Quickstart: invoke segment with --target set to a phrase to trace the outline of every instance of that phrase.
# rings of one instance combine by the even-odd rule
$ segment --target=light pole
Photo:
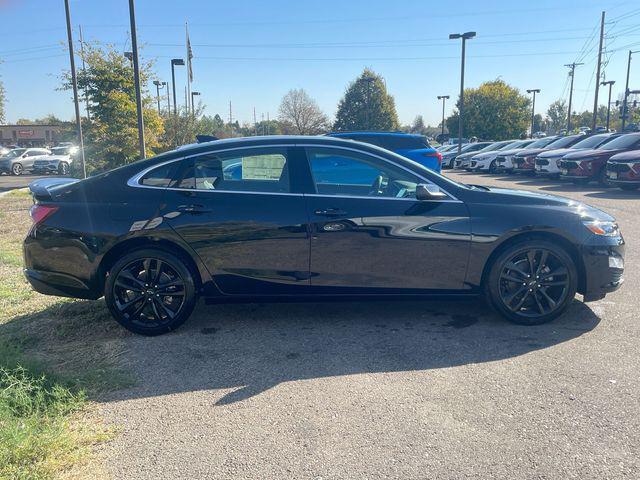
[[[640,52],[640,51],[633,51],[629,50],[628,55],[628,61],[625,87],[624,98],[622,108],[622,120],[621,131],[624,131],[625,126],[628,113],[627,102],[628,104],[629,86],[629,80],[631,60],[632,54]]]
[[[612,81],[605,81],[600,83],[601,86],[609,86],[608,100],[607,107],[606,127],[607,131],[609,130],[610,122],[610,111],[611,101],[612,87],[614,83],[615,85],[615,81],[611,80]]]
[[[134,79],[136,98],[137,119],[138,127],[140,158],[144,159],[146,156],[144,128],[143,109],[142,104],[141,89],[139,67],[139,61],[137,41],[134,0],[129,0],[130,22],[133,57]]]
[[[193,115],[195,116],[194,100],[194,96],[200,96],[201,94],[200,92],[196,91],[192,91],[191,94],[191,110]]]
[[[83,178],[86,178],[86,169],[84,153],[83,137],[80,112],[79,105],[77,83],[73,45],[70,13],[69,0],[65,0],[65,6],[66,22],[71,71],[74,100],[76,127],[80,151],[82,166]]]
[[[177,58],[171,60],[172,82],[173,101],[173,105],[174,115],[177,115],[177,105],[176,95],[175,72],[175,65],[181,66],[185,65],[184,59]]]
[[[448,95],[439,95],[440,96],[437,96],[438,100],[442,100],[442,119],[441,130],[441,134],[444,138],[445,118],[445,101],[451,97]]]
[[[160,89],[164,88],[166,86],[166,82],[161,82],[158,80],[154,80],[153,83],[156,87],[157,93],[157,104],[158,112],[159,116],[161,114],[160,99]]]
[[[533,94],[532,103],[531,124],[531,133],[530,138],[533,138],[534,129],[535,111],[535,103],[536,93],[540,93],[541,89],[528,89],[527,92]]]
[[[476,36],[476,32],[467,32],[460,34],[450,34],[449,39],[462,39],[461,68],[460,96],[459,103],[459,117],[458,140],[458,155],[461,154],[463,131],[464,100],[464,83],[465,61],[465,52],[466,40],[474,38]]]

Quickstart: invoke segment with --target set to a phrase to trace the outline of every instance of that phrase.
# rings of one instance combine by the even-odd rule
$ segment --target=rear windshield
[[[399,136],[391,135],[387,136],[383,135],[356,135],[345,137],[342,138],[350,138],[354,140],[379,146],[388,150],[410,150],[431,148],[425,136]]]
[[[640,135],[632,134],[628,135],[623,135],[615,139],[600,146],[599,149],[604,150],[625,149],[634,146],[640,139]]]

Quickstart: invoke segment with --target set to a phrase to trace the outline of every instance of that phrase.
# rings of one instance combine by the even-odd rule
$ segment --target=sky
[[[615,100],[624,90],[628,50],[640,50],[640,5],[637,1],[605,0],[471,1],[389,0],[286,0],[221,2],[217,0],[136,0],[138,40],[143,60],[155,60],[155,70],[161,82],[171,80],[170,58],[185,57],[185,21],[188,25],[193,52],[194,90],[200,91],[206,114],[219,114],[227,120],[231,101],[234,121],[252,122],[254,107],[258,118],[276,117],[281,98],[290,88],[304,88],[318,103],[322,110],[332,118],[346,88],[367,66],[384,77],[389,93],[394,96],[400,121],[405,124],[422,114],[427,124],[438,125],[443,111],[437,95],[450,95],[452,99],[445,107],[449,115],[460,86],[460,41],[448,40],[448,34],[476,30],[477,37],[467,42],[465,87],[476,87],[483,82],[499,78],[521,90],[540,88],[535,109],[542,113],[554,100],[568,98],[567,64],[575,61],[585,63],[575,70],[574,110],[592,109],[601,10],[606,12],[603,79],[616,81],[612,91]],[[6,114],[8,122],[52,114],[65,119],[73,119],[73,105],[70,93],[59,90],[62,73],[69,68],[63,0],[0,0],[0,78],[6,89]],[[86,42],[110,43],[123,52],[131,49],[128,0],[69,0],[76,42],[80,25]],[[632,64],[630,89],[640,89],[640,52]],[[185,67],[176,67],[179,104],[184,102]],[[606,103],[606,92],[601,90],[600,103]]]

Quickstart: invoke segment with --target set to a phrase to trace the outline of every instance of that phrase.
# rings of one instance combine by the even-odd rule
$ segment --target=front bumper
[[[555,175],[559,175],[560,171],[556,159],[536,159],[535,167],[535,171],[536,175],[546,176]]]
[[[612,184],[622,185],[623,184],[636,185],[640,184],[640,174],[635,171],[637,164],[625,163],[619,163],[608,163],[606,173],[607,180]]]
[[[585,302],[594,301],[604,298],[607,294],[615,291],[621,287],[624,281],[624,262],[625,246],[624,241],[622,237],[607,239],[610,245],[587,245],[582,247],[581,251],[582,261],[584,268],[583,282],[578,291],[583,294]],[[618,268],[621,261],[623,268]]]
[[[513,171],[516,173],[525,173],[529,174],[531,173],[535,173],[535,167],[534,163],[521,159],[517,159],[513,161]]]

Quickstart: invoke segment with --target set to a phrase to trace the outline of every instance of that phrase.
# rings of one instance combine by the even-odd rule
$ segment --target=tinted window
[[[175,187],[182,188],[204,190],[239,191],[275,193],[286,193],[290,190],[286,151],[282,149],[273,149],[263,150],[251,149],[239,152],[223,152],[219,154],[212,153],[200,156],[190,160],[181,179],[176,183]]]
[[[174,162],[159,167],[151,171],[142,178],[139,183],[143,185],[158,187],[167,187],[172,179],[172,176],[175,169],[176,163]]]
[[[336,149],[310,148],[308,152],[309,162],[318,193],[327,195],[414,198],[416,187],[420,180],[408,172],[387,162],[377,158],[344,151]]]
[[[577,140],[583,136],[569,136],[567,137],[563,137],[556,140],[548,144],[547,148],[551,149],[568,147],[577,141]]]
[[[553,137],[546,137],[548,138],[544,138],[537,140],[533,143],[529,144],[527,148],[533,149],[536,148],[543,148],[550,144],[551,143],[557,140],[557,138]]]
[[[606,143],[599,148],[603,150],[607,150],[622,149],[629,148],[635,146],[640,140],[640,135],[623,135]]]
[[[612,138],[610,135],[595,135],[586,138],[574,144],[571,148],[577,149],[584,148],[594,148],[603,143],[603,142]]]

